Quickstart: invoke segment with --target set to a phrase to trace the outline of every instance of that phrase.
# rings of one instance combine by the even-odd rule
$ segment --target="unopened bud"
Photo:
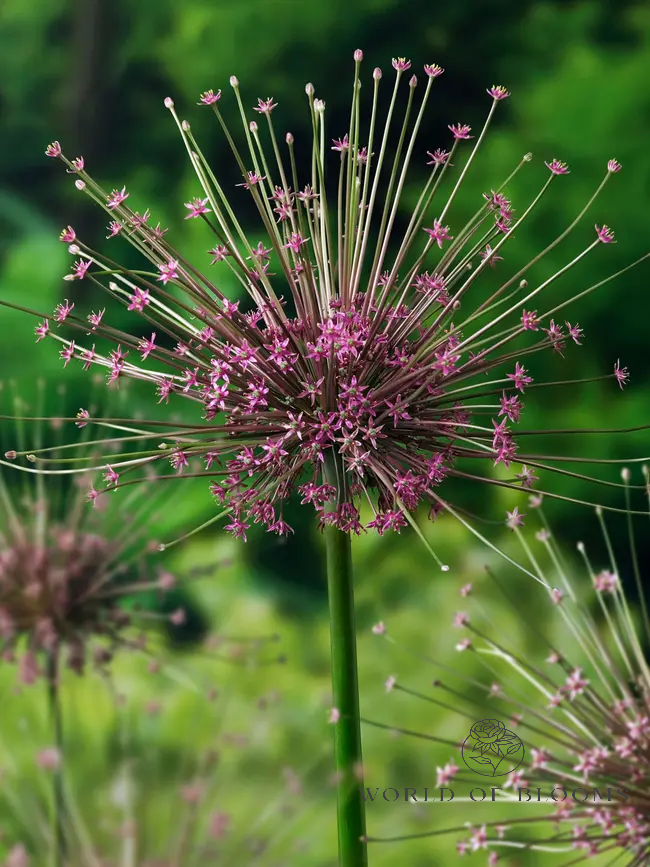
[[[305,93],[309,96],[313,96],[313,95],[315,91],[314,85],[311,83],[307,83],[305,87]]]
[[[252,133],[256,133],[258,129],[258,125],[255,121],[251,121],[249,125],[249,128]]]
[[[230,80],[230,85],[234,88],[238,87],[239,83],[238,78],[234,75],[230,77],[229,82]]]
[[[523,158],[524,161],[531,161],[533,157],[533,155],[530,151],[529,153],[525,154]]]
[[[173,100],[169,97],[168,97],[164,99],[164,106],[169,109],[173,108],[174,104]]]
[[[528,281],[524,279],[523,279],[520,281],[519,288],[522,290],[526,289],[528,285]]]
[[[191,128],[189,122],[185,120],[183,120],[181,124],[182,131],[189,132]]]
[[[85,182],[80,179],[76,179],[78,180],[75,180],[75,187],[79,190],[84,190],[86,186]]]
[[[373,79],[377,81],[381,79],[382,75],[382,70],[378,67],[374,69],[373,74]]]
[[[354,53],[354,61],[358,63],[362,61],[363,59],[363,52],[361,49],[357,49]]]
[[[416,87],[417,83],[417,76],[413,75],[409,81],[409,87],[414,88]]]
[[[7,460],[15,460],[17,457],[17,452],[14,450],[10,450],[4,453],[6,454],[4,455]]]
[[[70,244],[67,251],[73,255],[76,255],[80,253],[80,249],[78,245],[74,244]]]
[[[285,137],[286,142],[288,145],[292,145],[294,141],[294,137],[292,133],[288,131]]]
[[[585,550],[585,546],[583,542],[578,542],[576,546],[578,551],[583,554],[584,554]]]
[[[629,482],[630,480],[630,472],[629,468],[625,467],[621,469],[621,476],[624,482]]]

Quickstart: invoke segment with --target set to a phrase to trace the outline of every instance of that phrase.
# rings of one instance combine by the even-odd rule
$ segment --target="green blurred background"
[[[150,208],[188,258],[205,263],[206,238],[193,221],[185,222],[183,203],[199,193],[180,140],[162,99],[171,96],[216,167],[226,158],[226,145],[211,114],[194,105],[203,90],[222,88],[227,101],[229,75],[238,75],[246,105],[271,94],[280,105],[273,118],[299,140],[309,134],[303,85],[310,80],[326,103],[331,135],[343,135],[347,124],[353,49],[364,48],[366,75],[376,64],[388,72],[391,56],[409,56],[417,73],[426,61],[445,66],[419,140],[405,206],[417,196],[426,151],[447,145],[447,123],[463,122],[479,129],[489,104],[484,88],[502,82],[510,91],[459,203],[460,213],[501,180],[529,150],[536,158],[519,179],[513,206],[535,194],[544,175],[542,161],[556,157],[569,163],[571,174],[559,179],[528,230],[512,244],[507,273],[513,273],[570,223],[601,179],[608,159],[616,157],[623,165],[585,220],[580,241],[591,240],[590,225],[605,222],[617,231],[617,244],[598,249],[579,269],[553,287],[548,301],[560,302],[641,256],[648,250],[650,7],[635,2],[458,2],[446,4],[389,0],[333,0],[307,5],[296,0],[109,2],[98,0],[4,0],[0,5],[0,131],[4,157],[0,170],[0,296],[46,313],[67,296],[83,311],[104,306],[91,287],[61,282],[70,259],[57,234],[68,223],[103,247],[104,218],[43,153],[48,141],[59,139],[68,155],[84,154],[89,172],[106,187],[128,186],[134,208]],[[288,766],[306,780],[292,807],[300,817],[263,864],[334,864],[329,750],[327,620],[323,572],[313,551],[321,546],[310,511],[294,509],[290,518],[297,534],[285,543],[255,532],[246,546],[236,545],[213,529],[174,551],[174,565],[181,570],[229,555],[234,565],[190,595],[197,617],[219,629],[225,622],[248,634],[278,631],[288,662],[236,676],[235,725],[247,726],[246,702],[277,688],[282,698],[266,710],[268,732],[226,770],[224,785],[242,828],[256,820],[259,803],[278,803],[270,821],[277,828],[288,822],[280,802]],[[387,707],[382,681],[394,668],[428,682],[420,661],[377,652],[369,628],[378,619],[401,624],[415,652],[433,655],[455,644],[448,627],[462,582],[481,576],[489,555],[446,520],[427,529],[428,538],[452,571],[443,577],[414,534],[356,541],[363,715],[398,725],[408,716],[411,725],[440,736],[455,720],[431,707]],[[565,359],[548,352],[529,365],[537,381],[588,377],[610,372],[617,358],[631,370],[631,384],[622,395],[614,381],[529,394],[522,427],[636,426],[649,421],[648,263],[591,295],[569,315],[585,329],[584,346],[570,348]],[[52,412],[69,415],[90,403],[91,382],[74,364],[65,371],[52,343],[34,344],[32,319],[1,309],[0,370],[30,402],[37,376],[46,379]],[[179,689],[164,725],[138,736],[150,752],[160,746],[160,767],[139,780],[152,802],[173,785],[165,775],[196,744],[209,745],[213,723]],[[88,687],[76,685],[74,728],[81,802],[102,813],[101,796],[117,766],[107,745],[114,736],[114,720],[98,721]],[[408,770],[434,767],[450,758],[423,741],[398,741],[379,730],[366,730],[369,782],[410,779]],[[620,458],[650,454],[647,433],[624,436],[535,438],[538,451]],[[434,839],[372,849],[372,864],[448,864],[453,848]],[[484,530],[499,539],[501,516],[518,501],[494,488],[478,491],[460,486],[446,493],[487,521]],[[571,542],[593,536],[593,510],[556,501],[547,507],[557,533]],[[16,714],[2,723],[3,739],[18,756],[18,773],[29,774],[35,748],[25,723],[32,711],[16,700]],[[173,523],[189,527],[210,517],[214,507],[206,486],[184,485],[173,501]],[[554,491],[620,506],[620,491],[543,477]],[[375,822],[395,831],[432,826],[440,819],[396,808]],[[133,416],[162,411],[135,388],[122,399]],[[152,688],[144,670],[129,662],[122,673],[139,697]],[[525,643],[526,633],[504,608],[498,612],[500,627]],[[551,253],[549,267],[559,268],[570,257],[570,242]],[[618,481],[617,467],[597,470],[605,479]],[[178,664],[190,669],[196,660],[185,649]],[[0,820],[14,834],[17,826],[8,814]],[[14,432],[2,429],[3,452]],[[233,678],[228,665],[214,679]],[[165,825],[163,805],[152,821]],[[641,556],[650,556],[649,544],[641,539]],[[521,608],[531,603],[522,588]]]

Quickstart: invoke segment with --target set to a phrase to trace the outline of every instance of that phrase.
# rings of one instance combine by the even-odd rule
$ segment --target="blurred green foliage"
[[[446,68],[424,127],[404,208],[415,197],[425,150],[445,145],[447,122],[480,125],[486,111],[485,87],[497,81],[512,91],[454,210],[460,220],[484,190],[496,185],[529,150],[536,161],[516,179],[514,207],[534,196],[544,175],[542,160],[556,157],[570,163],[571,175],[559,179],[529,228],[513,245],[507,264],[513,273],[571,222],[598,183],[610,156],[624,163],[584,222],[587,238],[591,222],[606,223],[617,231],[617,244],[601,249],[552,289],[549,301],[557,304],[645,253],[648,247],[650,95],[646,85],[650,59],[650,9],[646,3],[594,0],[583,2],[459,2],[447,4],[369,0],[300,3],[296,0],[249,0],[234,4],[201,0],[139,4],[93,0],[5,0],[0,6],[0,131],[4,157],[0,171],[0,297],[44,313],[68,295],[83,310],[103,306],[92,288],[62,283],[69,257],[56,235],[69,222],[89,237],[104,238],[101,216],[43,154],[46,143],[59,138],[69,154],[82,153],[92,173],[109,188],[127,184],[137,208],[149,207],[190,259],[205,261],[206,237],[184,218],[182,202],[197,194],[197,187],[163,97],[172,96],[215,165],[227,160],[226,146],[212,117],[194,106],[201,90],[224,87],[235,72],[248,102],[273,94],[284,125],[298,137],[309,133],[303,86],[310,79],[327,102],[330,131],[336,136],[346,129],[352,50],[363,47],[367,66],[389,67],[391,56],[408,55],[416,67],[433,60]],[[278,790],[278,772],[286,763],[305,776],[301,838],[308,844],[304,854],[278,849],[277,863],[325,866],[334,862],[329,765],[327,621],[322,573],[312,552],[320,541],[305,510],[291,518],[301,524],[296,538],[283,545],[262,535],[237,548],[213,531],[178,549],[179,565],[191,568],[225,547],[235,552],[230,578],[204,582],[193,603],[209,621],[232,620],[239,628],[280,631],[290,664],[250,674],[234,724],[245,724],[244,700],[276,687],[284,698],[274,709],[273,738],[231,764],[225,785],[242,818],[256,813],[254,797],[272,802]],[[617,357],[632,371],[631,385],[622,395],[612,382],[530,393],[523,422],[527,428],[633,426],[648,422],[648,263],[588,297],[569,318],[585,328],[584,347],[570,349],[565,360],[549,354],[530,365],[537,381],[588,377],[610,372]],[[415,654],[436,654],[449,645],[448,628],[459,584],[481,572],[486,553],[474,551],[458,527],[444,520],[427,531],[431,542],[453,571],[443,578],[413,533],[380,540],[369,537],[356,541],[359,629],[364,636],[379,617],[394,622]],[[98,399],[87,376],[72,367],[64,372],[53,345],[34,345],[32,318],[0,308],[0,372],[34,406],[36,378],[42,377],[59,414],[70,414]],[[78,798],[92,827],[116,767],[107,750],[113,723],[98,724],[94,687],[77,684],[69,733],[81,779]],[[398,662],[383,648],[380,655],[370,639],[360,643],[363,714],[421,727],[439,736],[454,728],[453,714],[414,705],[390,716],[380,683]],[[388,738],[386,731],[366,730],[367,775],[375,786],[424,768],[430,775],[449,757],[421,742]],[[150,742],[168,768],[169,756],[213,743],[211,720],[175,691],[168,696],[174,707]],[[648,454],[648,435],[582,438],[578,445],[559,437],[532,437],[536,450],[618,458]],[[33,780],[34,725],[24,726],[23,706],[12,698],[13,711],[2,719],[2,738],[29,790]],[[184,483],[168,523],[201,523],[214,508],[205,486]],[[420,867],[449,864],[453,844],[426,839],[401,850],[397,860]],[[514,502],[496,488],[481,493],[458,486],[457,497],[469,510],[498,519]],[[549,507],[560,535],[590,538],[591,511],[560,502]],[[565,479],[548,483],[563,494],[621,505],[620,493]],[[439,823],[427,813],[391,809],[390,818],[369,818],[397,833]],[[133,417],[163,411],[135,385],[120,400]],[[532,638],[517,618],[495,602],[499,626],[526,649]],[[572,240],[554,251],[534,275],[542,280],[570,258]],[[133,661],[125,663],[126,673],[141,700],[151,686]],[[152,803],[164,798],[154,772],[140,781]],[[372,853],[373,865],[395,863],[395,848],[378,846]],[[5,801],[0,824],[15,832]],[[416,655],[405,666],[407,674],[422,671]],[[619,480],[616,466],[601,470],[606,479]],[[169,804],[160,806],[156,821],[164,825]],[[5,693],[11,696],[10,675],[2,675]],[[520,589],[522,611],[529,604],[527,590]],[[0,429],[6,449],[13,430]]]

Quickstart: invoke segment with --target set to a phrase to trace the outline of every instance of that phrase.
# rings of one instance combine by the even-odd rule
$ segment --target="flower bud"
[[[363,52],[361,49],[357,49],[354,53],[354,61],[358,63],[362,61],[363,59]]]
[[[238,78],[234,75],[230,77],[229,82],[230,80],[230,85],[234,88],[238,87],[239,83]]]
[[[169,97],[166,97],[164,101],[164,106],[169,109],[173,108],[174,104],[173,100]]]

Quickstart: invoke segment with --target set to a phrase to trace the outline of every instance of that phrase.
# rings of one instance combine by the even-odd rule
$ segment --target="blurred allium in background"
[[[163,730],[177,703],[209,732],[211,745],[230,752],[226,765],[231,773],[234,756],[255,741],[258,751],[274,731],[269,719],[256,718],[276,701],[269,692],[247,709],[245,730],[222,732],[228,718],[228,698],[220,689],[225,673],[244,695],[246,671],[285,661],[273,646],[279,636],[232,636],[222,631],[209,635],[193,621],[194,656],[173,657],[165,645],[182,639],[187,617],[197,617],[189,589],[229,564],[223,559],[175,573],[165,569],[155,533],[169,507],[164,487],[142,483],[123,498],[103,498],[91,508],[86,491],[106,469],[99,466],[83,410],[77,419],[81,440],[73,448],[83,457],[87,472],[80,475],[59,468],[49,475],[46,462],[64,460],[68,447],[61,424],[41,422],[49,404],[44,383],[38,384],[38,406],[27,406],[14,384],[0,390],[3,411],[31,421],[31,441],[42,455],[39,469],[6,470],[14,455],[0,467],[0,637],[2,641],[1,683],[11,690],[7,666],[15,662],[18,674],[3,722],[3,747],[0,753],[2,840],[10,867],[31,865],[190,864],[195,857],[228,847],[238,863],[248,863],[249,852],[265,853],[265,841],[280,838],[246,815],[233,835],[229,803],[215,794],[223,764],[214,748],[198,751],[199,742],[191,737],[174,781],[164,778],[170,758],[161,746],[159,792],[140,792],[139,768],[152,783],[152,728]],[[169,839],[161,839],[161,794],[175,820],[169,827]],[[92,731],[80,737],[78,711],[89,700]],[[88,767],[99,766],[92,790],[86,792]],[[20,761],[31,750],[31,768]],[[216,613],[221,624],[227,619],[226,611]],[[21,423],[12,436],[21,440]],[[140,666],[136,678],[128,667]],[[79,677],[65,677],[69,668]]]
[[[431,834],[457,833],[459,855],[487,850],[489,865],[514,862],[522,850],[574,855],[567,863],[578,863],[604,853],[627,865],[647,864],[650,853],[650,675],[647,658],[650,641],[650,625],[644,588],[647,566],[637,557],[633,524],[629,520],[630,553],[621,571],[602,512],[596,511],[603,537],[577,546],[582,566],[571,563],[553,537],[540,506],[536,503],[542,526],[532,541],[527,532],[516,529],[523,547],[526,566],[539,578],[537,610],[550,605],[556,621],[555,638],[544,638],[548,648],[545,658],[532,660],[512,645],[507,636],[498,632],[484,609],[485,594],[467,585],[461,589],[464,611],[457,614],[453,625],[469,634],[455,646],[461,660],[474,653],[485,670],[482,699],[477,697],[477,678],[462,674],[462,663],[443,662],[444,673],[434,681],[432,695],[418,693],[391,676],[387,688],[455,708],[464,719],[475,719],[481,714],[500,719],[520,736],[527,750],[518,769],[494,781],[502,787],[495,800],[501,802],[498,820],[489,815],[490,808],[475,805],[464,827],[449,828],[447,822]],[[469,776],[459,756],[463,736],[445,768],[438,768],[437,785],[452,786],[463,801],[479,778]],[[530,631],[538,633],[538,622],[529,611],[521,612]],[[629,590],[640,596],[640,611],[628,600]],[[505,817],[502,804],[514,804]],[[624,483],[629,483],[629,470],[623,470]],[[644,466],[645,484],[650,480]],[[385,634],[384,626],[374,632]]]
[[[110,476],[110,468],[97,466],[97,449],[89,440],[85,412],[81,412],[76,426],[84,430],[74,448],[87,470],[80,476],[60,468],[50,475],[44,465],[37,470],[23,467],[23,485],[10,487],[0,470],[0,637],[3,661],[17,663],[21,683],[30,684],[46,672],[45,658],[56,657],[60,663],[80,674],[89,662],[103,669],[119,648],[147,650],[147,627],[164,622],[180,627],[186,615],[182,607],[164,614],[166,598],[177,586],[177,579],[160,564],[159,544],[151,535],[161,508],[160,492],[146,482],[120,503],[105,497],[95,510],[86,506],[88,488]],[[43,446],[43,462],[64,460],[69,446],[61,439],[58,445]],[[14,414],[20,416],[29,410],[13,388],[1,390]],[[31,443],[41,445],[45,431],[37,422],[31,429]],[[48,438],[57,437],[55,425],[48,426]],[[41,399],[46,388],[40,383]]]
[[[553,307],[539,309],[544,290],[588,256],[602,256],[615,235],[606,225],[583,226],[583,219],[609,178],[622,168],[614,158],[606,164],[604,176],[575,219],[524,267],[508,273],[507,256],[511,242],[525,230],[541,199],[562,193],[554,187],[570,182],[568,166],[552,157],[542,167],[537,195],[514,208],[507,185],[532,159],[527,153],[507,178],[486,178],[471,219],[455,223],[452,211],[499,105],[510,95],[503,86],[492,86],[486,121],[476,133],[466,124],[450,124],[448,149],[427,149],[416,140],[430,95],[444,69],[434,64],[424,66],[424,81],[409,75],[410,60],[393,59],[394,81],[386,113],[381,100],[382,70],[372,72],[371,107],[361,101],[361,51],[356,51],[349,129],[336,139],[326,132],[326,107],[311,84],[305,88],[314,137],[299,154],[292,133],[277,137],[273,98],[259,99],[251,114],[245,107],[236,77],[229,80],[243,128],[244,148],[237,143],[222,113],[222,91],[204,91],[198,104],[213,111],[230,145],[242,179],[217,178],[185,121],[178,118],[172,99],[164,100],[176,123],[198,181],[198,196],[184,205],[212,242],[208,270],[185,259],[152,214],[125,187],[104,191],[87,172],[83,157],[68,158],[57,141],[48,146],[47,155],[63,162],[79,190],[107,212],[110,243],[130,242],[143,258],[143,268],[130,268],[99,252],[70,225],[60,235],[76,259],[67,281],[90,281],[152,328],[144,338],[112,327],[105,308],[79,318],[68,299],[36,328],[37,338],[55,337],[65,366],[79,361],[85,369],[105,369],[109,383],[129,377],[150,381],[165,404],[173,395],[191,399],[202,409],[204,422],[183,424],[164,432],[152,423],[141,436],[143,451],[112,462],[105,485],[119,488],[154,461],[168,461],[180,476],[192,457],[202,457],[212,493],[230,517],[226,529],[243,540],[252,521],[282,535],[292,531],[283,515],[283,505],[293,490],[320,513],[320,522],[348,532],[361,533],[360,503],[369,503],[374,514],[365,526],[381,532],[405,526],[418,502],[429,502],[432,519],[447,504],[437,490],[448,475],[482,482],[494,465],[519,466],[502,484],[520,491],[534,486],[541,458],[522,452],[511,425],[519,423],[524,395],[533,382],[527,359],[538,351],[564,353],[583,338],[578,323],[566,319],[568,305],[609,281],[572,289],[568,299]],[[415,159],[432,167],[406,222],[397,219],[410,163]],[[560,268],[546,267],[545,257],[575,230],[582,234],[582,249]],[[259,228],[251,234],[236,215],[246,194],[259,214]],[[242,288],[246,300],[233,302],[219,287],[222,274]],[[609,375],[623,385],[628,373],[612,360]],[[73,341],[60,335],[63,324],[78,332]],[[297,177],[303,162],[312,166],[308,178]]]

